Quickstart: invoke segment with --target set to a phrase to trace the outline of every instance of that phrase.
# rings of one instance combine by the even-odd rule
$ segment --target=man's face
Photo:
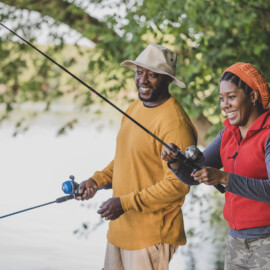
[[[154,103],[158,102],[168,95],[168,86],[171,80],[170,77],[162,74],[156,73],[143,67],[137,66],[137,69],[135,79],[136,85],[139,92],[138,95],[139,95],[139,99],[145,103],[149,103],[149,105],[155,105]]]

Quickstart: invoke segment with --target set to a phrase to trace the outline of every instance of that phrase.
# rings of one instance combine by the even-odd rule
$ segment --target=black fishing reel
[[[199,148],[194,145],[190,145],[192,146],[187,147],[185,151],[185,157],[193,161],[194,162],[199,163],[203,161],[204,159],[203,153],[199,150]]]
[[[196,163],[203,161],[204,157],[203,158],[203,153],[194,145],[190,145],[192,146],[187,147],[185,151],[185,153],[180,150],[175,151],[174,154],[176,158],[176,159],[171,160],[167,163],[173,163],[179,160],[184,164],[186,169],[190,170],[190,174],[192,172],[194,173],[199,170],[200,170],[200,168]]]
[[[187,147],[184,154],[182,151],[177,151],[176,155],[175,153],[176,158],[182,161],[185,166],[184,166],[187,171],[189,175],[192,171],[192,173],[196,173],[197,171],[201,169],[202,168],[198,165],[196,164],[202,162],[204,159],[203,153],[194,145],[190,145],[192,146]],[[222,193],[226,192],[225,191],[225,187],[220,184],[213,186]]]

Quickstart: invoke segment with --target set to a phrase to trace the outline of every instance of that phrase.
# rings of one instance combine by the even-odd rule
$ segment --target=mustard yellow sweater
[[[117,139],[115,158],[103,171],[96,172],[92,178],[96,181],[99,187],[112,182],[114,197],[120,197],[121,203],[125,213],[117,219],[110,222],[107,238],[110,243],[121,248],[131,250],[144,248],[159,243],[166,243],[174,245],[184,245],[186,241],[181,207],[184,202],[185,196],[189,191],[189,187],[179,181],[167,166],[166,162],[161,159],[161,153],[164,147],[156,140],[128,119],[129,118],[123,117],[120,130]],[[128,114],[166,143],[173,143],[185,150],[188,146],[196,144],[197,134],[195,129],[187,115],[175,98],[170,97],[167,101],[159,106],[152,108],[145,107],[139,99],[129,107],[126,112]]]

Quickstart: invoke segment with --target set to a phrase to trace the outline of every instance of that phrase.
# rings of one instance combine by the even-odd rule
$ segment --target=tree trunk
[[[198,145],[200,145],[204,147],[208,146],[210,142],[210,140],[206,140],[205,137],[209,129],[212,125],[212,124],[205,116],[201,115],[196,119],[194,118],[191,119],[198,133]]]

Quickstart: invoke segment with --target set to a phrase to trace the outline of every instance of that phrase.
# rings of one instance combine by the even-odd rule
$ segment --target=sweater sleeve
[[[163,147],[159,142],[157,146],[159,158],[162,165],[163,171],[163,179],[160,179],[160,181],[153,185],[140,191],[134,192],[120,197],[121,203],[124,211],[133,210],[145,213],[153,212],[163,208],[176,201],[179,201],[179,203],[183,203],[184,196],[189,192],[189,187],[178,180],[175,176],[170,170],[167,166],[166,162],[161,159],[161,154]],[[196,135],[192,127],[185,123],[179,127],[175,128],[169,132],[163,137],[161,139],[166,142],[172,142],[186,148],[188,146],[196,144]]]
[[[265,161],[268,175],[268,179],[256,179],[240,176],[236,174],[232,173],[230,173],[229,177],[229,181],[226,190],[227,191],[240,196],[250,199],[266,203],[270,203],[270,136],[269,136],[266,143],[265,150]],[[256,166],[255,163],[254,166]]]
[[[104,186],[110,183],[112,183],[113,168],[114,164],[114,160],[112,160],[107,167],[106,167],[101,171],[96,171],[92,177],[89,177],[95,180],[99,188]]]
[[[220,154],[221,141],[224,130],[224,128],[217,136],[209,145],[203,152],[204,160],[200,163],[197,164],[200,166],[209,166],[220,169],[220,168],[224,167],[223,166],[221,159]]]

